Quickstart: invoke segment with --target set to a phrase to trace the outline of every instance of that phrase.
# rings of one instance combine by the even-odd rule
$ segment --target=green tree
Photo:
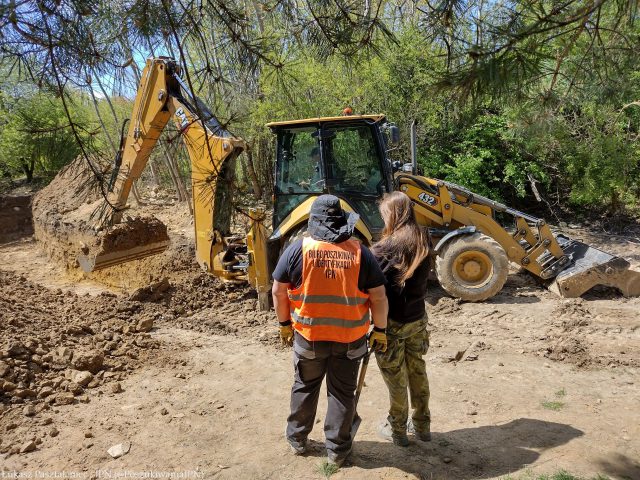
[[[31,182],[35,174],[52,175],[76,157],[79,153],[79,147],[69,129],[68,121],[59,100],[42,92],[31,92],[28,96],[16,99],[8,98],[6,93],[0,93],[0,108],[6,112],[3,123],[0,127],[0,164],[3,170],[14,176],[25,175],[27,182]]]

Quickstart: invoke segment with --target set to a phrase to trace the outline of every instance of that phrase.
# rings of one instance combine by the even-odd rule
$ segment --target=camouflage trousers
[[[406,324],[400,323],[389,319],[387,329],[388,347],[385,353],[376,352],[376,358],[380,371],[389,391],[390,405],[388,420],[394,433],[406,433],[409,409],[407,389],[409,390],[412,409],[412,422],[417,432],[430,432],[430,413],[428,405],[430,392],[425,362],[423,357],[427,352],[429,345],[429,334],[426,328],[427,324],[426,314],[423,319]]]

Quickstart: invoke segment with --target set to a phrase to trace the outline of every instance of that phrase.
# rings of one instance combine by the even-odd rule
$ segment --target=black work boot
[[[301,440],[293,440],[287,437],[285,432],[285,437],[289,445],[291,450],[294,455],[303,455],[307,453],[308,447],[306,438]]]
[[[330,464],[334,465],[340,469],[349,455],[350,455],[351,451],[350,449],[345,455],[345,453],[341,454],[337,454],[333,452],[328,451],[327,454],[327,463]]]
[[[398,432],[394,431],[388,421],[385,421],[379,425],[378,430],[378,435],[386,440],[392,441],[395,445],[403,447],[407,447],[410,443],[407,436],[406,432]]]
[[[290,447],[293,454],[296,455],[304,455],[307,451],[307,446],[306,442],[302,443],[297,443],[289,442]]]

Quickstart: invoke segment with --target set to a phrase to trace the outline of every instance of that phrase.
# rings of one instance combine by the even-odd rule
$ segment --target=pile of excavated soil
[[[93,209],[92,205],[101,199],[99,187],[91,171],[82,158],[78,158],[61,170],[58,174],[49,184],[34,195],[32,205],[35,227],[50,232],[58,229],[63,230],[72,226],[80,233],[87,234],[93,233],[90,215]],[[75,215],[79,209],[82,215]]]
[[[47,411],[58,406],[90,401],[93,396],[108,393],[117,394],[121,389],[119,382],[127,372],[139,367],[159,344],[148,333],[159,313],[134,302],[124,301],[111,294],[102,294],[96,297],[82,296],[46,289],[12,273],[0,271],[0,410],[20,408],[26,422],[30,417],[39,416],[46,422]],[[24,443],[18,428],[20,422],[15,421],[5,426],[0,445],[0,453],[7,453],[19,443]],[[51,435],[55,436],[55,425],[48,428]]]
[[[158,347],[148,334],[160,314],[159,310],[106,293],[93,297],[46,289],[12,273],[0,271],[0,395],[10,403],[73,403],[75,396],[82,395],[86,389],[102,385],[120,377],[117,373],[134,368],[150,347]],[[90,372],[91,376],[85,374],[80,382],[75,378],[82,372]]]
[[[97,182],[83,159],[79,158],[63,169],[50,184],[35,195],[33,201],[33,212],[34,234],[50,258],[71,271],[78,270],[78,256],[84,254],[89,256],[125,250],[136,246],[168,240],[167,227],[156,218],[148,216],[126,217],[124,222],[113,227],[101,229],[95,227],[98,222],[97,213],[104,201]],[[78,271],[77,276],[83,275]]]
[[[90,402],[96,395],[116,395],[121,391],[120,382],[126,375],[147,363],[161,345],[150,332],[155,324],[176,325],[202,332],[222,333],[240,336],[267,344],[277,344],[278,339],[274,312],[256,312],[256,293],[246,287],[226,283],[194,269],[187,271],[174,283],[166,279],[136,290],[126,297],[105,293],[95,296],[52,290],[30,282],[23,276],[0,270],[0,417],[6,409],[23,411],[5,426],[0,444],[0,454],[19,453],[27,437],[37,444],[42,441],[42,434],[33,435],[33,425],[46,427],[47,435],[56,436],[56,425],[49,425],[48,411],[69,404]]]

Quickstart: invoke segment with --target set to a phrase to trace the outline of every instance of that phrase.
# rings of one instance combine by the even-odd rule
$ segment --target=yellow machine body
[[[127,228],[119,228],[132,186],[142,173],[152,151],[169,120],[173,119],[185,143],[192,168],[192,193],[196,259],[203,269],[225,280],[246,281],[257,290],[261,309],[267,309],[271,273],[282,250],[306,230],[311,204],[318,195],[330,193],[339,197],[344,209],[361,215],[356,227],[356,236],[369,245],[378,239],[383,225],[376,205],[384,194],[397,189],[405,193],[413,200],[415,215],[419,223],[439,233],[440,240],[434,248],[438,278],[448,292],[467,300],[482,300],[498,292],[506,279],[509,261],[516,264],[548,283],[562,296],[577,296],[597,284],[612,285],[627,295],[640,295],[640,273],[630,271],[624,260],[552,232],[546,221],[515,210],[450,183],[413,174],[399,173],[387,158],[388,145],[397,135],[397,127],[387,122],[384,115],[357,115],[302,119],[268,124],[276,138],[276,173],[272,233],[264,226],[265,212],[259,208],[250,210],[251,225],[245,239],[231,239],[232,193],[236,157],[246,148],[245,141],[229,133],[194,95],[180,78],[180,68],[174,60],[162,57],[147,60],[136,96],[128,130],[115,163],[107,200],[102,211],[102,226],[106,231],[102,250],[81,256],[80,263],[86,270],[100,269],[160,252],[168,245],[167,231],[147,235],[149,242],[132,245],[117,238],[109,238],[110,228],[121,237]],[[509,231],[496,221],[495,212],[513,215],[514,227]]]
[[[191,164],[191,177],[196,259],[203,269],[226,280],[247,280],[262,293],[270,285],[263,253],[268,233],[263,225],[264,213],[257,210],[251,212],[251,229],[245,244],[228,244],[232,209],[231,192],[235,169],[234,160],[247,147],[243,140],[227,132],[189,90],[179,76],[180,71],[176,62],[168,58],[155,58],[147,60],[135,99],[127,135],[123,139],[100,222],[108,237],[110,228],[116,230],[123,218],[131,188],[144,170],[150,155],[168,122],[172,119],[180,132],[185,144]],[[169,245],[168,236],[164,241],[136,245],[131,248],[114,251],[101,250],[79,259],[87,271],[96,270],[161,252]],[[254,260],[242,262],[236,252],[246,253]]]
[[[400,190],[411,198],[417,222],[431,230],[438,241],[433,247],[436,274],[442,286],[451,294],[470,301],[483,300],[499,292],[507,278],[509,262],[516,264],[549,285],[550,289],[563,296],[571,297],[580,296],[595,285],[608,285],[616,288],[626,295],[640,295],[640,272],[631,271],[625,260],[553,232],[545,221],[469,191],[463,187],[437,179],[401,172],[401,165],[392,166],[386,155],[394,126],[387,122],[384,115],[349,116],[313,118],[267,124],[276,135],[276,190],[274,206],[274,232],[269,241],[281,240],[296,235],[305,225],[310,204],[319,193],[331,193],[341,197],[342,204],[362,216],[357,228],[358,235],[367,245],[376,240],[381,229],[371,210],[371,203],[364,205],[361,200],[372,197],[379,200],[385,192]],[[344,188],[362,160],[362,151],[376,152],[379,162],[369,173],[380,177],[375,190],[354,183],[351,189]],[[513,226],[507,229],[496,220],[496,212],[513,217]],[[356,144],[350,149],[343,144],[346,131],[359,132],[349,138]],[[320,174],[308,179],[309,173],[299,173],[315,163]],[[282,198],[296,199],[296,195],[303,195],[298,204],[291,200],[278,201]],[[309,159],[311,146],[320,156]],[[277,214],[281,210],[293,209],[285,216]],[[368,144],[360,143],[365,137],[370,139]],[[366,131],[369,127],[372,133],[369,138]],[[416,165],[408,165],[415,173]]]

